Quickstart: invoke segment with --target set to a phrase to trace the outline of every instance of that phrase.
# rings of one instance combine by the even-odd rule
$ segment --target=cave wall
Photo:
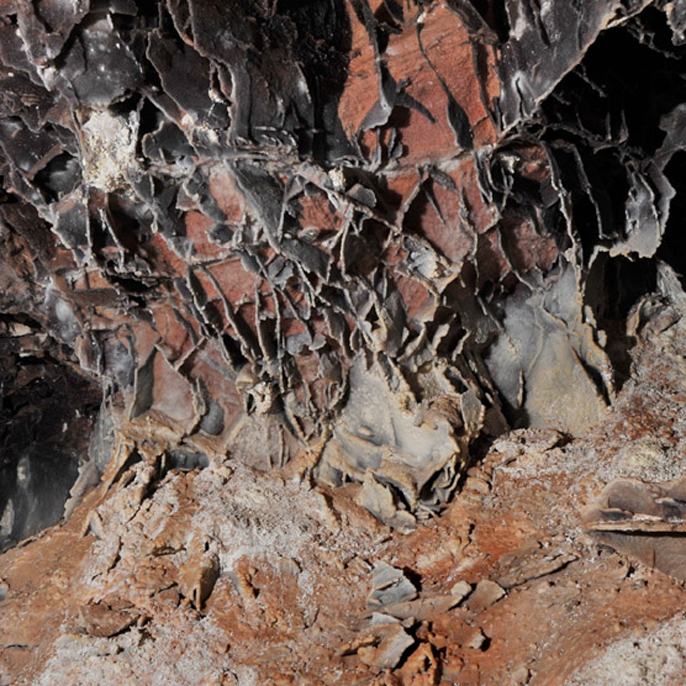
[[[678,317],[684,268],[683,207],[685,10],[679,2],[468,0],[287,0],[45,1],[1,0],[0,22],[0,545],[6,550],[89,507],[105,509],[83,523],[85,535],[104,540],[108,526],[130,535],[104,496],[140,504],[167,479],[211,480],[231,463],[249,484],[293,474],[332,498],[350,498],[357,520],[405,535],[418,530],[479,483],[481,468],[495,441],[515,429],[560,432],[561,442],[582,440],[610,417],[635,377],[635,358],[653,318]],[[204,578],[221,577],[235,562],[213,549],[185,549],[173,536],[158,549],[185,550]],[[178,579],[182,596],[200,612],[205,591]]]
[[[556,427],[578,436],[603,416],[629,371],[627,315],[639,297],[655,289],[659,260],[681,269],[679,226],[669,209],[677,200],[683,51],[679,11],[671,4],[602,2],[536,9],[526,3],[378,3],[333,1],[318,3],[154,3],[2,4],[2,50],[2,311],[11,331],[30,321],[31,333],[14,336],[11,345],[30,349],[38,331],[57,362],[101,387],[107,421],[117,424],[149,415],[174,426],[183,436],[231,434],[233,455],[260,469],[284,464],[308,446],[327,440],[316,474],[325,483],[365,482],[366,506],[386,521],[413,528],[417,511],[434,511],[447,501],[481,445],[511,427]]]

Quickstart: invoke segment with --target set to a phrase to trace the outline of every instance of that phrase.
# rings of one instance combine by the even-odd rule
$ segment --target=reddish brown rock
[[[537,684],[612,683],[621,664],[627,684],[646,674],[684,681],[681,578],[683,411],[683,185],[678,172],[683,150],[684,21],[678,3],[429,1],[207,2],[22,3],[0,4],[0,561],[0,683],[35,684]]]

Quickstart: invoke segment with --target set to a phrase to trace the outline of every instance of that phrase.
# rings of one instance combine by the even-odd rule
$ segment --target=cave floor
[[[483,461],[469,472],[461,491],[445,511],[408,535],[392,531],[355,503],[356,484],[333,490],[313,483],[310,472],[317,453],[306,453],[282,469],[261,473],[231,461],[218,438],[209,468],[161,473],[154,460],[174,439],[168,428],[140,423],[118,438],[116,453],[101,484],[86,496],[68,520],[0,555],[1,592],[0,657],[3,684],[567,684],[672,684],[686,679],[685,590],[681,581],[597,542],[582,526],[582,514],[611,480],[628,476],[651,483],[674,479],[682,472],[686,439],[686,378],[682,351],[683,327],[679,321],[662,331],[650,330],[634,350],[634,371],[605,420],[577,438],[549,429],[519,429],[495,441]],[[656,536],[655,565],[680,576],[679,533]],[[668,561],[659,562],[661,539],[676,542]]]

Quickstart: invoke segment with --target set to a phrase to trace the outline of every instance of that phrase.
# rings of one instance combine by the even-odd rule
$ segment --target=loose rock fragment
[[[466,607],[473,612],[477,613],[481,612],[495,603],[506,595],[506,591],[496,582],[488,579],[482,579],[477,584],[474,590],[465,603]]]
[[[95,637],[111,637],[122,632],[134,624],[137,620],[138,616],[135,612],[131,612],[124,610],[116,610],[102,602],[100,603],[93,603],[83,606],[79,610],[79,619],[81,628],[88,634]]]
[[[472,592],[472,585],[468,582],[462,580],[453,585],[454,586],[450,589],[450,593],[456,604],[461,602],[465,598]]]
[[[179,586],[185,598],[197,609],[201,610],[205,601],[209,598],[220,573],[219,562],[214,554],[200,553],[191,557],[182,567],[180,571]]]
[[[401,569],[396,568],[384,562],[380,562],[375,567],[372,582],[372,590],[367,603],[369,607],[381,607],[417,598],[417,590],[415,586]]]
[[[643,563],[678,579],[685,580],[686,539],[682,536],[686,531],[686,480],[682,478],[662,483],[647,483],[638,479],[620,478],[607,485],[594,505],[588,508],[583,516],[586,529],[596,540],[639,560]]]
[[[475,631],[470,639],[465,643],[465,647],[474,650],[482,650],[487,645],[488,639],[480,628]]]
[[[407,650],[415,644],[415,640],[407,633],[401,624],[388,616],[383,622],[377,624],[374,630],[378,642],[373,645],[359,647],[357,651],[360,658],[365,664],[378,669],[391,669],[396,667]]]

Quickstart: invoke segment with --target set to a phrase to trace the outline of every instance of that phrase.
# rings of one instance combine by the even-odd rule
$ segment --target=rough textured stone
[[[568,684],[605,678],[633,640],[640,646],[626,678],[658,672],[683,680],[678,627],[683,532],[684,260],[684,14],[680,4],[646,0],[589,2],[330,0],[191,0],[75,2],[0,0],[0,567],[0,684],[194,683]]]

